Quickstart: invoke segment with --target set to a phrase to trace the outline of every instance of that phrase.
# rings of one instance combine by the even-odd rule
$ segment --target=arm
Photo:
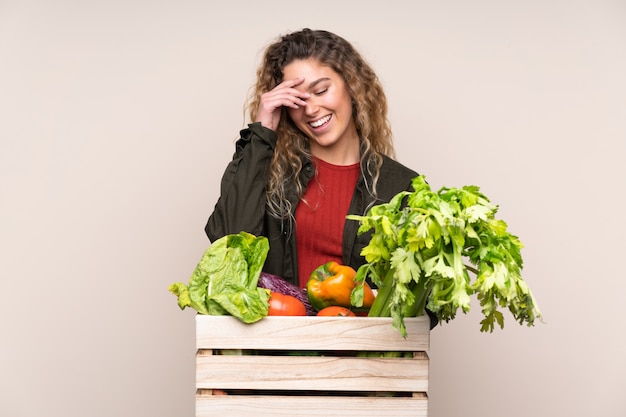
[[[253,123],[241,131],[241,138],[237,141],[235,154],[232,161],[228,165],[221,180],[221,194],[205,227],[205,231],[210,240],[213,241],[225,235],[237,233],[244,231],[257,235],[263,235],[263,222],[265,211],[267,174],[277,138],[273,131],[264,127],[259,123]]]
[[[221,188],[221,195],[205,227],[205,232],[211,241],[228,234],[232,234],[244,231],[257,235],[262,235],[265,210],[268,169],[275,147],[277,136],[275,132],[281,117],[282,106],[296,109],[307,103],[303,99],[310,97],[309,93],[293,88],[303,83],[304,78],[298,78],[284,81],[268,92],[262,94],[255,123],[250,124],[248,128],[241,131],[241,138],[237,142],[234,158],[227,167],[222,179]]]

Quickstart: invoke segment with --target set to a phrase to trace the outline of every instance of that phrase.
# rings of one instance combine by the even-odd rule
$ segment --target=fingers
[[[280,119],[281,108],[286,107],[296,109],[307,104],[305,100],[311,95],[294,87],[296,87],[304,82],[304,78],[301,77],[296,79],[286,80],[281,83],[268,92],[262,94],[257,115],[257,122],[261,122],[266,127],[275,130]]]
[[[272,110],[282,106],[297,108],[306,104],[305,99],[309,97],[309,93],[300,90],[295,87],[301,84],[304,80],[304,78],[298,78],[296,79],[284,81],[268,92],[261,95],[261,104],[269,110],[271,108]]]

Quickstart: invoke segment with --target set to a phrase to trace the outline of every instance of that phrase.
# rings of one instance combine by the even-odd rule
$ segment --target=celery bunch
[[[465,186],[459,189],[442,187],[438,192],[433,192],[422,175],[413,179],[413,191],[400,192],[390,202],[372,207],[364,216],[350,215],[347,219],[360,221],[359,234],[372,230],[371,241],[362,251],[367,263],[357,270],[356,281],[363,282],[368,278],[380,288],[368,316],[392,317],[393,326],[406,336],[404,318],[423,314],[426,307],[442,322],[454,319],[459,308],[465,313],[470,310],[471,295],[475,295],[479,301],[484,317],[479,330],[492,332],[496,324],[504,328],[504,317],[499,308],[507,308],[520,324],[534,325],[536,319],[541,320],[541,313],[531,291],[520,275],[523,263],[521,254],[522,244],[518,238],[507,231],[507,223],[494,217],[498,208],[475,186]],[[361,294],[359,285],[352,294],[354,305],[358,305]]]

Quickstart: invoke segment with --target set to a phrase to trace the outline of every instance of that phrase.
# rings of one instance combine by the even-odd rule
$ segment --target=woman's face
[[[285,66],[283,73],[283,80],[289,80],[301,77],[305,80],[294,88],[310,93],[310,97],[305,100],[307,104],[297,109],[288,108],[288,113],[294,123],[310,140],[310,148],[312,155],[331,163],[345,165],[358,162],[359,154],[359,141],[354,121],[352,115],[352,101],[342,77],[329,67],[320,64],[316,59],[296,60]]]

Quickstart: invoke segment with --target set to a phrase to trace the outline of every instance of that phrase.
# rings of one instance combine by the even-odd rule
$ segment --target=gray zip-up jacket
[[[269,163],[272,157],[277,139],[275,132],[264,127],[259,123],[253,123],[240,132],[240,138],[236,143],[236,150],[232,161],[228,164],[221,182],[221,194],[205,227],[206,234],[212,242],[225,235],[238,233],[244,231],[268,238],[270,248],[264,267],[265,272],[277,275],[290,282],[298,285],[298,268],[295,231],[291,229],[289,222],[275,218],[266,212],[266,187]],[[367,190],[365,180],[372,182],[365,169],[365,179],[361,175],[350,203],[349,214],[364,214],[371,205],[389,201],[396,194],[411,187],[411,180],[419,174],[390,158],[384,157],[377,186],[378,198],[376,202]],[[357,236],[357,232],[359,225],[358,221],[347,220],[344,227],[343,244],[343,263],[356,269],[366,262],[360,253],[370,240],[370,232]],[[314,167],[311,161],[305,161],[301,175],[302,183],[307,184],[314,174]],[[289,195],[294,211],[297,204],[298,197],[295,190]]]

